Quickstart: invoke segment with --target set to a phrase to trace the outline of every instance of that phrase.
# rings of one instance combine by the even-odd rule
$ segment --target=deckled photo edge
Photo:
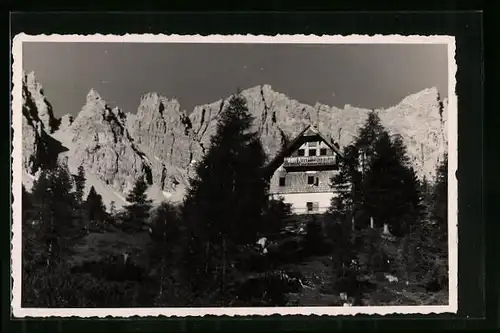
[[[164,35],[160,34],[90,35],[31,35],[20,33],[13,38],[12,45],[12,128],[13,132],[12,173],[12,192],[14,198],[12,202],[12,261],[12,286],[11,305],[13,317],[91,317],[172,316],[176,317],[215,315],[220,316],[316,315],[333,315],[331,316],[365,314],[378,315],[405,314],[425,314],[456,313],[458,309],[458,234],[457,230],[458,216],[458,182],[455,176],[458,164],[457,99],[455,88],[456,84],[455,37],[440,35],[353,35],[277,35],[273,36],[261,35]],[[22,249],[21,228],[22,206],[21,198],[22,166],[22,90],[19,84],[22,80],[22,42],[118,42],[159,43],[266,43],[317,44],[323,43],[340,44],[361,44],[365,43],[384,44],[448,44],[448,151],[449,156],[448,179],[448,197],[454,200],[448,200],[449,222],[448,246],[449,250],[449,305],[429,306],[328,307],[222,308],[123,308],[119,309],[103,308],[57,309],[21,308],[21,289]]]
[[[21,300],[22,286],[21,282],[22,258],[22,239],[21,235],[22,225],[22,202],[21,202],[22,165],[22,88],[20,83],[22,82],[22,38],[14,38],[11,49],[12,51],[12,82],[11,105],[12,119],[11,130],[13,131],[12,154],[12,163],[11,168],[12,176],[11,199],[12,208],[11,247],[11,267],[12,271],[11,284],[12,289],[11,296],[11,311],[16,318],[21,309]]]

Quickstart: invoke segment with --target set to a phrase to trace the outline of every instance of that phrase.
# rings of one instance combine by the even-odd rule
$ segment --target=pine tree
[[[124,207],[126,211],[126,226],[134,230],[141,230],[143,226],[147,221],[149,217],[152,204],[152,200],[147,199],[146,191],[148,186],[143,177],[139,177],[136,181],[132,190],[127,196],[126,199],[130,204]]]
[[[248,110],[245,98],[238,94],[231,98],[228,105],[221,114],[218,120],[216,133],[211,139],[210,148],[196,168],[196,177],[190,181],[190,189],[183,206],[182,215],[190,231],[190,260],[192,275],[204,273],[196,283],[208,281],[206,274],[210,274],[215,262],[220,263],[220,274],[213,277],[221,283],[221,288],[224,289],[226,276],[231,249],[237,244],[254,242],[258,232],[261,216],[267,201],[267,183],[261,171],[266,158],[257,133],[250,131],[253,119]]]
[[[83,203],[83,193],[84,191],[86,178],[85,177],[85,172],[82,164],[78,168],[78,172],[76,176],[75,177],[75,194],[78,205]]]
[[[88,218],[89,218],[90,222],[101,222],[105,221],[107,216],[105,207],[103,203],[101,195],[97,194],[94,187],[92,186],[89,191],[85,204],[86,209]]]

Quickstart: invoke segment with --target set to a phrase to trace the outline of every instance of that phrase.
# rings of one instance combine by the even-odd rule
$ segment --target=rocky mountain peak
[[[101,96],[100,95],[94,88],[91,88],[87,95],[86,99],[87,103],[90,103],[101,100]]]
[[[181,110],[179,102],[175,99],[169,99],[156,93],[150,93],[142,96],[137,114],[129,119],[127,119],[127,128],[138,146],[146,155],[150,156],[149,161],[152,166],[153,176],[153,180],[163,189],[172,190],[180,183],[186,184],[186,179],[185,175],[195,148],[196,144],[191,138],[191,125],[185,111]]]
[[[152,183],[149,167],[143,157],[143,153],[137,148],[126,127],[126,115],[118,108],[111,109],[96,91],[92,88],[87,96],[86,102],[70,127],[71,151],[70,162],[74,165],[83,165],[86,171],[93,173],[103,182],[118,192],[123,194],[130,190],[138,177],[146,177],[149,183]]]
[[[33,72],[25,73],[23,71],[23,89],[26,96],[23,98],[30,99],[32,104],[35,106],[37,115],[36,116],[41,122],[44,129],[49,133],[53,133],[57,128],[59,124],[59,120],[54,117],[52,105],[48,102],[44,95],[43,87],[36,79],[35,72],[31,71]]]

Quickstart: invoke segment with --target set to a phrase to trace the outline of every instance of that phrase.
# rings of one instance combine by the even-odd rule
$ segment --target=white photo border
[[[223,316],[315,315],[344,316],[361,314],[370,315],[409,314],[428,314],[457,313],[458,308],[458,182],[455,175],[458,165],[458,122],[457,97],[455,92],[457,67],[455,59],[455,37],[440,35],[425,36],[415,35],[322,35],[277,35],[273,36],[261,35],[177,35],[143,34],[108,35],[97,34],[91,35],[29,35],[21,33],[15,36],[12,43],[13,66],[12,117],[13,142],[12,191],[14,198],[12,205],[11,275],[12,281],[11,310],[15,318],[32,317],[130,317],[135,316],[200,317],[208,315]],[[25,308],[21,307],[22,239],[21,233],[22,221],[22,102],[22,68],[23,46],[24,42],[42,42],[147,43],[240,43],[263,44],[447,44],[448,53],[448,234],[449,305],[431,306],[364,306],[342,307],[270,307],[186,308]]]

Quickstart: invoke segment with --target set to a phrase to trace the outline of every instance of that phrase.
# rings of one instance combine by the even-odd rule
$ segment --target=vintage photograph
[[[214,315],[450,313],[457,310],[457,104],[455,93],[455,42],[452,36],[286,36],[48,35],[32,36],[21,34],[13,41],[12,114],[13,145],[12,304],[14,316],[133,316],[160,315],[191,316]]]

